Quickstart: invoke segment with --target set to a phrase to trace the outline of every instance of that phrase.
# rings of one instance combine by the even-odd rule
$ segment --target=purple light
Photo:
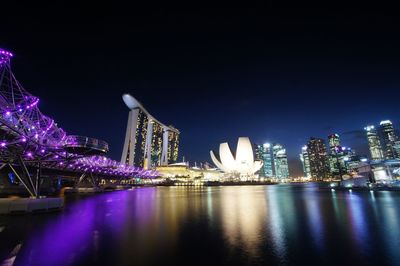
[[[56,168],[65,165],[74,170],[80,169],[80,172],[87,171],[91,171],[96,174],[103,174],[115,179],[135,177],[139,175],[144,178],[152,178],[156,172],[152,171],[145,171],[142,169],[120,163],[104,156],[96,156],[80,158],[72,162],[73,166],[66,161],[66,156],[71,157],[75,154],[68,154],[64,148],[68,137],[64,131],[58,127],[54,120],[42,114],[38,108],[39,98],[31,95],[16,81],[15,86],[1,87],[3,98],[0,105],[4,117],[10,117],[6,119],[2,119],[2,123],[5,123],[8,128],[12,128],[17,137],[14,140],[0,141],[0,147],[10,147],[13,145],[23,145],[20,143],[27,143],[30,151],[25,151],[24,156],[33,158],[40,154],[42,156],[48,153],[55,162]],[[0,72],[4,72],[8,76],[13,76],[9,63],[12,53],[0,49]],[[91,139],[96,145],[101,146],[104,150],[108,150],[108,145],[97,140]],[[72,137],[71,140],[80,141],[79,137]],[[8,97],[8,95],[13,95],[13,97]]]
[[[9,57],[13,57],[13,54],[12,53],[1,49],[0,52],[1,55],[4,55]]]

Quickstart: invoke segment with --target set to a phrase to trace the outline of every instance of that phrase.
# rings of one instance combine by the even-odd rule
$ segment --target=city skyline
[[[156,6],[144,8],[135,4],[60,1],[23,3],[2,4],[2,23],[0,27],[0,265],[334,265],[396,265],[400,263],[400,113],[398,106],[400,95],[400,18],[394,9],[368,8],[276,8],[264,3],[251,8],[240,6],[181,8]]]
[[[376,12],[354,15],[351,11],[307,10],[302,14],[275,9],[265,13],[256,9],[204,11],[200,10],[188,12],[154,10],[143,14],[135,13],[129,18],[115,10],[103,10],[104,17],[94,17],[84,12],[77,14],[75,22],[70,22],[68,10],[50,14],[45,9],[34,15],[22,11],[5,20],[0,47],[15,53],[12,66],[25,86],[41,98],[41,107],[45,112],[54,114],[61,126],[76,134],[96,136],[110,143],[110,157],[119,161],[122,150],[126,121],[126,108],[120,100],[120,94],[130,93],[146,105],[150,113],[167,124],[172,124],[181,131],[179,161],[183,157],[192,162],[209,161],[208,150],[222,142],[235,142],[239,136],[249,136],[254,143],[281,142],[287,150],[291,175],[302,174],[298,153],[310,136],[325,138],[335,132],[359,154],[369,155],[368,146],[363,127],[389,118],[399,128],[400,111],[393,107],[399,94],[396,89],[400,84],[397,80],[399,54],[397,50],[399,42],[395,37],[400,27],[390,14]],[[393,33],[383,35],[375,28],[383,28]],[[179,21],[169,19],[169,14],[178,15]],[[94,25],[99,29],[86,34]],[[366,92],[375,90],[380,97]],[[46,23],[50,15],[54,23]],[[333,92],[336,97],[334,102],[330,101]],[[365,22],[360,28],[357,19]]]

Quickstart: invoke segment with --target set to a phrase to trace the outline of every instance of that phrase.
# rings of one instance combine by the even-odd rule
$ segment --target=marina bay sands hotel
[[[148,169],[158,166],[171,164],[176,162],[178,158],[179,142],[180,131],[171,126],[166,126],[149,114],[149,112],[132,96],[128,94],[124,94],[122,97],[124,102],[130,110],[128,120],[125,139],[122,154],[121,163],[127,163],[128,165],[141,167]]]

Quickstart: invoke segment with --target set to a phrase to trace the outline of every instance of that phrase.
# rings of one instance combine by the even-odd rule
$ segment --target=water
[[[400,192],[366,192],[331,191],[314,184],[298,185],[207,187],[199,189],[176,187],[142,188],[130,191],[120,191],[88,196],[76,195],[67,196],[65,210],[57,213],[25,216],[0,216],[0,226],[4,228],[0,234],[0,263],[21,243],[14,265],[230,265],[234,264],[251,265],[400,265]]]

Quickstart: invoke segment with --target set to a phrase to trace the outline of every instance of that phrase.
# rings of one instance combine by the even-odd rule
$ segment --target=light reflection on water
[[[400,232],[400,192],[364,192],[332,191],[313,184],[301,185],[245,186],[191,188],[175,187],[145,188],[87,196],[75,195],[66,197],[66,209],[59,213],[25,216],[0,217],[0,225],[4,229],[0,234],[0,261],[1,263],[17,244],[22,243],[22,247],[16,258],[16,265],[133,265],[174,265],[247,264],[275,264],[332,265],[347,264],[351,261],[353,265],[395,265],[399,262]]]
[[[226,187],[221,194],[221,216],[224,235],[230,248],[241,248],[244,252],[250,256],[254,256],[258,254],[259,247],[264,235],[264,228],[266,217],[267,207],[264,198],[264,190],[260,188],[244,186],[242,187]]]

